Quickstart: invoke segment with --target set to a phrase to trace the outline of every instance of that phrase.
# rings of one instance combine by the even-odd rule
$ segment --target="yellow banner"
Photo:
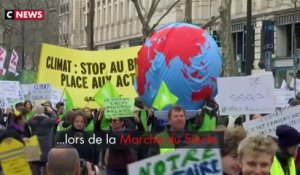
[[[117,88],[118,93],[125,97],[136,98],[137,94],[134,89],[135,69],[135,65],[137,54],[141,46],[122,49],[99,51],[85,51],[65,48],[47,44],[42,45],[39,67],[38,78],[38,83],[49,83],[54,87],[59,89],[63,92],[64,88],[66,88],[71,96],[76,107],[89,107],[98,108],[99,106],[94,100],[93,98],[97,91],[104,85],[106,81],[111,81],[113,85]]]

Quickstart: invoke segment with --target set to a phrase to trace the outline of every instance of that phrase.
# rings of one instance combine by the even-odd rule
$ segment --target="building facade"
[[[254,30],[254,59],[255,57],[254,66],[255,70],[251,71],[254,73],[261,68],[258,67],[259,61],[265,61],[266,55],[265,51],[272,47],[270,54],[271,59],[267,61],[270,65],[270,69],[273,73],[275,78],[275,86],[280,87],[283,79],[287,79],[288,84],[293,76],[293,57],[294,49],[292,39],[296,37],[296,41],[300,41],[300,8],[294,8],[294,5],[291,0],[268,0],[264,1],[258,0],[252,0],[252,23]],[[246,20],[247,0],[232,0],[232,29],[234,48],[234,54],[242,71],[244,64],[246,47],[245,46],[246,41],[245,32]],[[292,36],[292,24],[295,23],[295,36]],[[298,42],[295,48],[300,50],[300,42]],[[266,25],[271,30],[266,33]],[[300,7],[300,3],[298,0],[298,3],[296,7]]]
[[[300,48],[300,11],[295,10],[291,0],[252,0],[252,22],[254,33],[254,68],[253,73],[260,69],[258,66],[259,61],[264,60],[265,54],[265,46],[272,48],[270,53],[272,58],[270,62],[271,68],[276,78],[276,86],[279,86],[283,78],[287,78],[289,83],[293,66],[292,25],[294,19],[296,24],[296,37],[299,41],[296,48]],[[141,30],[142,26],[137,14],[133,3],[129,0],[95,0],[94,37],[95,46],[98,50],[123,48],[142,44],[142,34]],[[87,38],[85,28],[87,24],[88,0],[60,0],[60,41],[61,45],[65,45],[67,37],[67,47],[83,49],[87,48]],[[246,22],[247,0],[232,0],[232,32],[234,47],[234,54],[240,72],[243,72],[245,68],[245,54],[246,48],[245,46],[246,40],[245,30]],[[192,0],[192,15],[193,23],[201,26],[214,16],[218,16],[218,10],[221,0]],[[180,1],[161,22],[160,24],[164,24],[170,22],[179,22],[184,20],[184,1]],[[151,25],[158,20],[175,1],[176,0],[162,0],[158,6],[151,21]],[[152,1],[146,0],[141,0],[145,9],[149,9]],[[218,29],[217,27],[218,21],[214,25],[207,29],[211,34]],[[266,38],[266,34],[263,30],[266,24],[272,24],[268,26],[271,30]],[[272,44],[265,45],[265,40],[271,41]],[[300,1],[297,5],[300,7]]]
[[[113,49],[139,45],[142,43],[141,24],[137,14],[133,3],[129,0],[95,0],[94,35],[95,47],[98,49]],[[88,0],[79,0],[75,1],[69,0],[60,0],[60,9],[62,9],[60,15],[60,23],[62,27],[60,29],[60,41],[61,45],[65,45],[63,38],[62,33],[68,34],[70,40],[68,45],[73,48],[79,48],[83,49],[87,47],[86,40],[87,42],[85,27],[87,24],[87,19],[88,7],[87,9]],[[212,1],[207,0],[205,1],[201,0],[193,1],[193,14],[192,14],[194,23],[201,24],[209,20],[211,15],[210,6],[212,5]],[[176,5],[166,17],[162,20],[160,24],[164,24],[170,22],[183,21],[184,15],[184,5],[183,1]],[[162,0],[159,4],[152,18],[151,23],[152,24],[160,18],[175,1],[176,0]],[[141,0],[145,9],[149,9],[152,1],[146,0]]]

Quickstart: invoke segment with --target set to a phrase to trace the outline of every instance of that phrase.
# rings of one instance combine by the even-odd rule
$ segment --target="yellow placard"
[[[122,49],[99,51],[85,51],[65,48],[47,44],[43,44],[42,46],[38,76],[38,83],[49,83],[53,86],[63,91],[65,87],[71,96],[76,107],[93,107],[98,108],[99,106],[94,100],[93,98],[96,93],[109,79],[117,89],[118,93],[125,97],[136,98],[137,94],[134,89],[135,69],[135,65],[137,54],[141,46]]]
[[[42,154],[39,143],[38,138],[36,135],[29,138],[29,139],[25,141],[25,154],[27,161],[39,161],[40,159],[41,154]]]
[[[31,170],[27,160],[26,159],[24,151],[24,147],[23,144],[16,140],[12,138],[8,138],[3,141],[0,146],[0,156],[1,164],[3,171],[5,175],[32,175]]]

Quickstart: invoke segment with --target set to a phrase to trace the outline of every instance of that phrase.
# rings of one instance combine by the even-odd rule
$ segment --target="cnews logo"
[[[44,10],[5,10],[5,19],[10,20],[44,20]]]

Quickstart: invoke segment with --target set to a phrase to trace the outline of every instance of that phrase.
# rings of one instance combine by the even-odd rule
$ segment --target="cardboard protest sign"
[[[274,82],[272,74],[268,73],[259,75],[238,77],[223,77],[217,79],[218,87],[218,97],[220,104],[220,115],[241,114],[269,113],[275,112],[275,104],[274,87],[273,89]]]
[[[0,97],[3,98],[19,98],[19,94],[20,90],[19,82],[17,81],[0,81]]]
[[[88,51],[71,49],[47,44],[43,44],[41,52],[37,83],[49,83],[54,87],[62,91],[66,87],[76,106],[77,107],[86,107],[87,105],[93,108],[98,108],[99,106],[94,100],[94,96],[99,89],[108,81],[111,81],[114,87],[116,87],[119,93],[126,97],[135,98],[137,94],[134,88],[134,81],[136,69],[135,62],[140,46],[127,48],[101,51]]]
[[[274,137],[276,137],[276,133],[275,133],[277,125],[278,126],[284,124],[291,126],[298,130],[300,133],[300,106],[294,106],[296,107],[289,108],[282,111],[279,111],[276,113],[265,116],[259,119],[253,120],[243,123],[243,126],[245,130],[246,130],[248,134],[257,134],[270,135]]]
[[[288,103],[289,99],[296,97],[295,96],[295,95],[294,91],[289,91],[280,89],[276,89],[274,90],[276,102],[276,107],[283,107],[281,108],[288,107],[289,105]]]
[[[189,174],[206,174],[223,175],[222,170],[220,153],[219,149],[210,149],[178,149],[174,151],[160,155],[148,158],[128,165],[128,169],[129,175],[166,175]]]
[[[34,101],[45,100],[49,100],[51,95],[52,87],[50,84],[21,84],[20,87],[22,91],[22,92],[26,99]]]
[[[36,135],[31,137],[27,140],[26,139],[25,146],[25,155],[27,160],[30,161],[39,161],[40,159],[41,154],[42,154],[39,144],[37,136]]]
[[[106,118],[115,118],[132,117],[133,115],[134,106],[134,102],[132,99],[128,98],[121,97],[117,97],[115,98],[111,98],[105,99],[105,114]]]
[[[16,140],[12,138],[8,138],[3,141],[0,146],[0,159],[2,168],[5,175],[32,175],[31,170],[25,156],[24,148],[23,144]]]

